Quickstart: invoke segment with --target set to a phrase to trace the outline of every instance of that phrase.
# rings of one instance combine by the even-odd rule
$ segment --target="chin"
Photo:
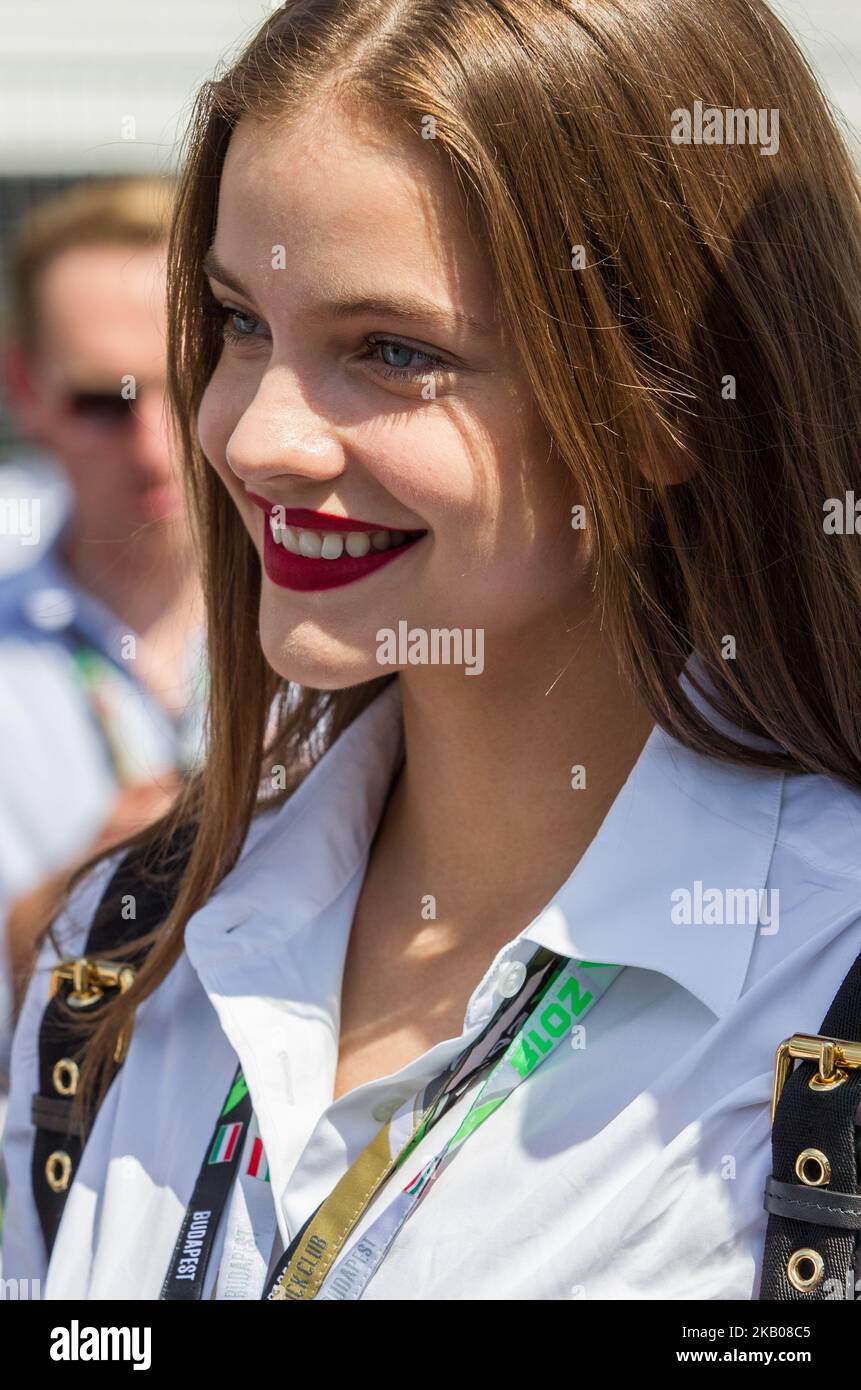
[[[270,632],[261,624],[260,637],[263,654],[274,671],[283,678],[306,688],[329,691],[344,689],[373,680],[391,672],[391,667],[384,667],[376,662],[373,651],[360,650],[346,643],[339,642],[316,631],[309,632],[300,627],[289,632]]]

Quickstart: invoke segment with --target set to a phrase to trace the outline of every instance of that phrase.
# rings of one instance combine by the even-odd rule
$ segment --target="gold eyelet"
[[[800,1181],[807,1186],[814,1187],[824,1186],[830,1181],[832,1172],[830,1163],[826,1155],[820,1150],[813,1148],[808,1148],[799,1153],[795,1162],[795,1172]],[[809,1171],[812,1164],[814,1168],[814,1173]]]
[[[72,1168],[72,1159],[66,1151],[56,1150],[47,1158],[45,1165],[45,1175],[49,1186],[53,1192],[58,1193],[65,1191],[69,1184]]]
[[[810,1292],[820,1284],[824,1276],[825,1266],[823,1258],[817,1251],[810,1248],[802,1248],[793,1252],[787,1263],[787,1277],[791,1285],[800,1292]]]
[[[55,1090],[62,1096],[75,1096],[79,1079],[79,1069],[77,1063],[69,1058],[62,1058],[53,1066],[52,1077]]]

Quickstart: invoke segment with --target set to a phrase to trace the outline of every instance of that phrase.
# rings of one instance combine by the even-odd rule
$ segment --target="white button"
[[[27,616],[34,625],[44,630],[57,631],[66,627],[74,620],[76,608],[75,598],[68,590],[58,587],[47,587],[35,591],[25,599],[24,606]]]
[[[506,998],[510,998],[516,996],[526,980],[527,970],[523,962],[516,961],[509,963],[501,968],[499,981],[497,987],[501,995]]]
[[[387,1123],[404,1102],[404,1097],[394,1097],[379,1102],[374,1106],[371,1113],[374,1119],[381,1123]]]

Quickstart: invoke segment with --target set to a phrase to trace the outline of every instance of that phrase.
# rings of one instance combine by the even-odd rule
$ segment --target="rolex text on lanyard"
[[[484,1034],[464,1058],[457,1058],[455,1075],[429,1100],[425,1091],[418,1125],[414,1125],[413,1101],[404,1105],[380,1131],[339,1181],[283,1255],[267,1283],[266,1300],[358,1299],[383,1261],[397,1235],[436,1180],[469,1138],[540,1065],[557,1047],[622,972],[623,966],[596,962],[563,960],[542,949],[532,958],[524,987],[513,1002],[515,1009],[504,1052],[493,1067],[456,1132],[391,1201],[366,1232],[338,1259],[347,1239],[383,1183],[403,1164],[423,1137],[449,1107],[445,1098],[454,1097],[455,1078],[472,1080],[499,1053],[497,1046],[470,1070],[469,1063]],[[528,1016],[511,1037],[510,1029],[528,1009]]]

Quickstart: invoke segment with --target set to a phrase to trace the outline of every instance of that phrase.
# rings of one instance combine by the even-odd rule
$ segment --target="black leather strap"
[[[87,1138],[72,1123],[73,1097],[61,1094],[60,1088],[68,1088],[70,1068],[60,1066],[58,1075],[54,1070],[63,1061],[81,1062],[84,1050],[79,1041],[70,1040],[69,1026],[61,1016],[57,1001],[66,999],[72,988],[72,981],[61,981],[56,994],[45,1007],[39,1034],[39,1091],[32,1096],[31,1119],[35,1129],[31,1170],[32,1189],[49,1259],[68,1195]],[[129,944],[126,961],[138,969],[146,957],[148,948],[133,948],[134,941],[150,932],[171,911],[194,840],[195,827],[186,824],[176,833],[168,849],[171,861],[162,867],[162,847],[153,844],[128,853],[115,870],[96,909],[82,955],[97,960],[108,950]],[[111,989],[98,1001],[86,1007],[88,1018],[98,1014],[117,994]],[[132,894],[136,912],[132,919],[122,913],[121,905]],[[154,871],[160,874],[159,882],[149,877]],[[121,1067],[115,1063],[111,1079]]]
[[[37,1093],[31,1098],[31,1122],[37,1128],[66,1136],[71,1132],[78,1134],[80,1129],[72,1124],[70,1099],[64,1098],[47,1098]]]
[[[769,1212],[759,1299],[777,1301],[821,1301],[859,1296],[854,1290],[857,1277],[858,1232],[861,1222],[851,1219],[859,1199],[859,1162],[856,1140],[855,1116],[861,1101],[861,1068],[849,1069],[846,1082],[830,1090],[812,1090],[808,1083],[818,1070],[815,1061],[798,1061],[787,1080],[778,1103],[772,1133],[772,1174],[766,1186],[765,1205]],[[851,1041],[861,1041],[861,958],[859,954],[834,999],[820,1028],[821,1035]],[[788,1271],[791,1255],[802,1249],[815,1251],[824,1262],[824,1272],[815,1287],[804,1290],[793,1286]],[[795,1164],[800,1152],[811,1147],[825,1154],[831,1170],[827,1186],[812,1188],[796,1180]],[[828,1216],[823,1210],[832,1197],[838,1201]]]
[[[851,1230],[861,1230],[861,1195],[852,1195],[820,1187],[812,1187],[799,1183],[782,1183],[771,1176],[766,1183],[764,1206],[769,1212],[823,1226],[831,1226]]]

